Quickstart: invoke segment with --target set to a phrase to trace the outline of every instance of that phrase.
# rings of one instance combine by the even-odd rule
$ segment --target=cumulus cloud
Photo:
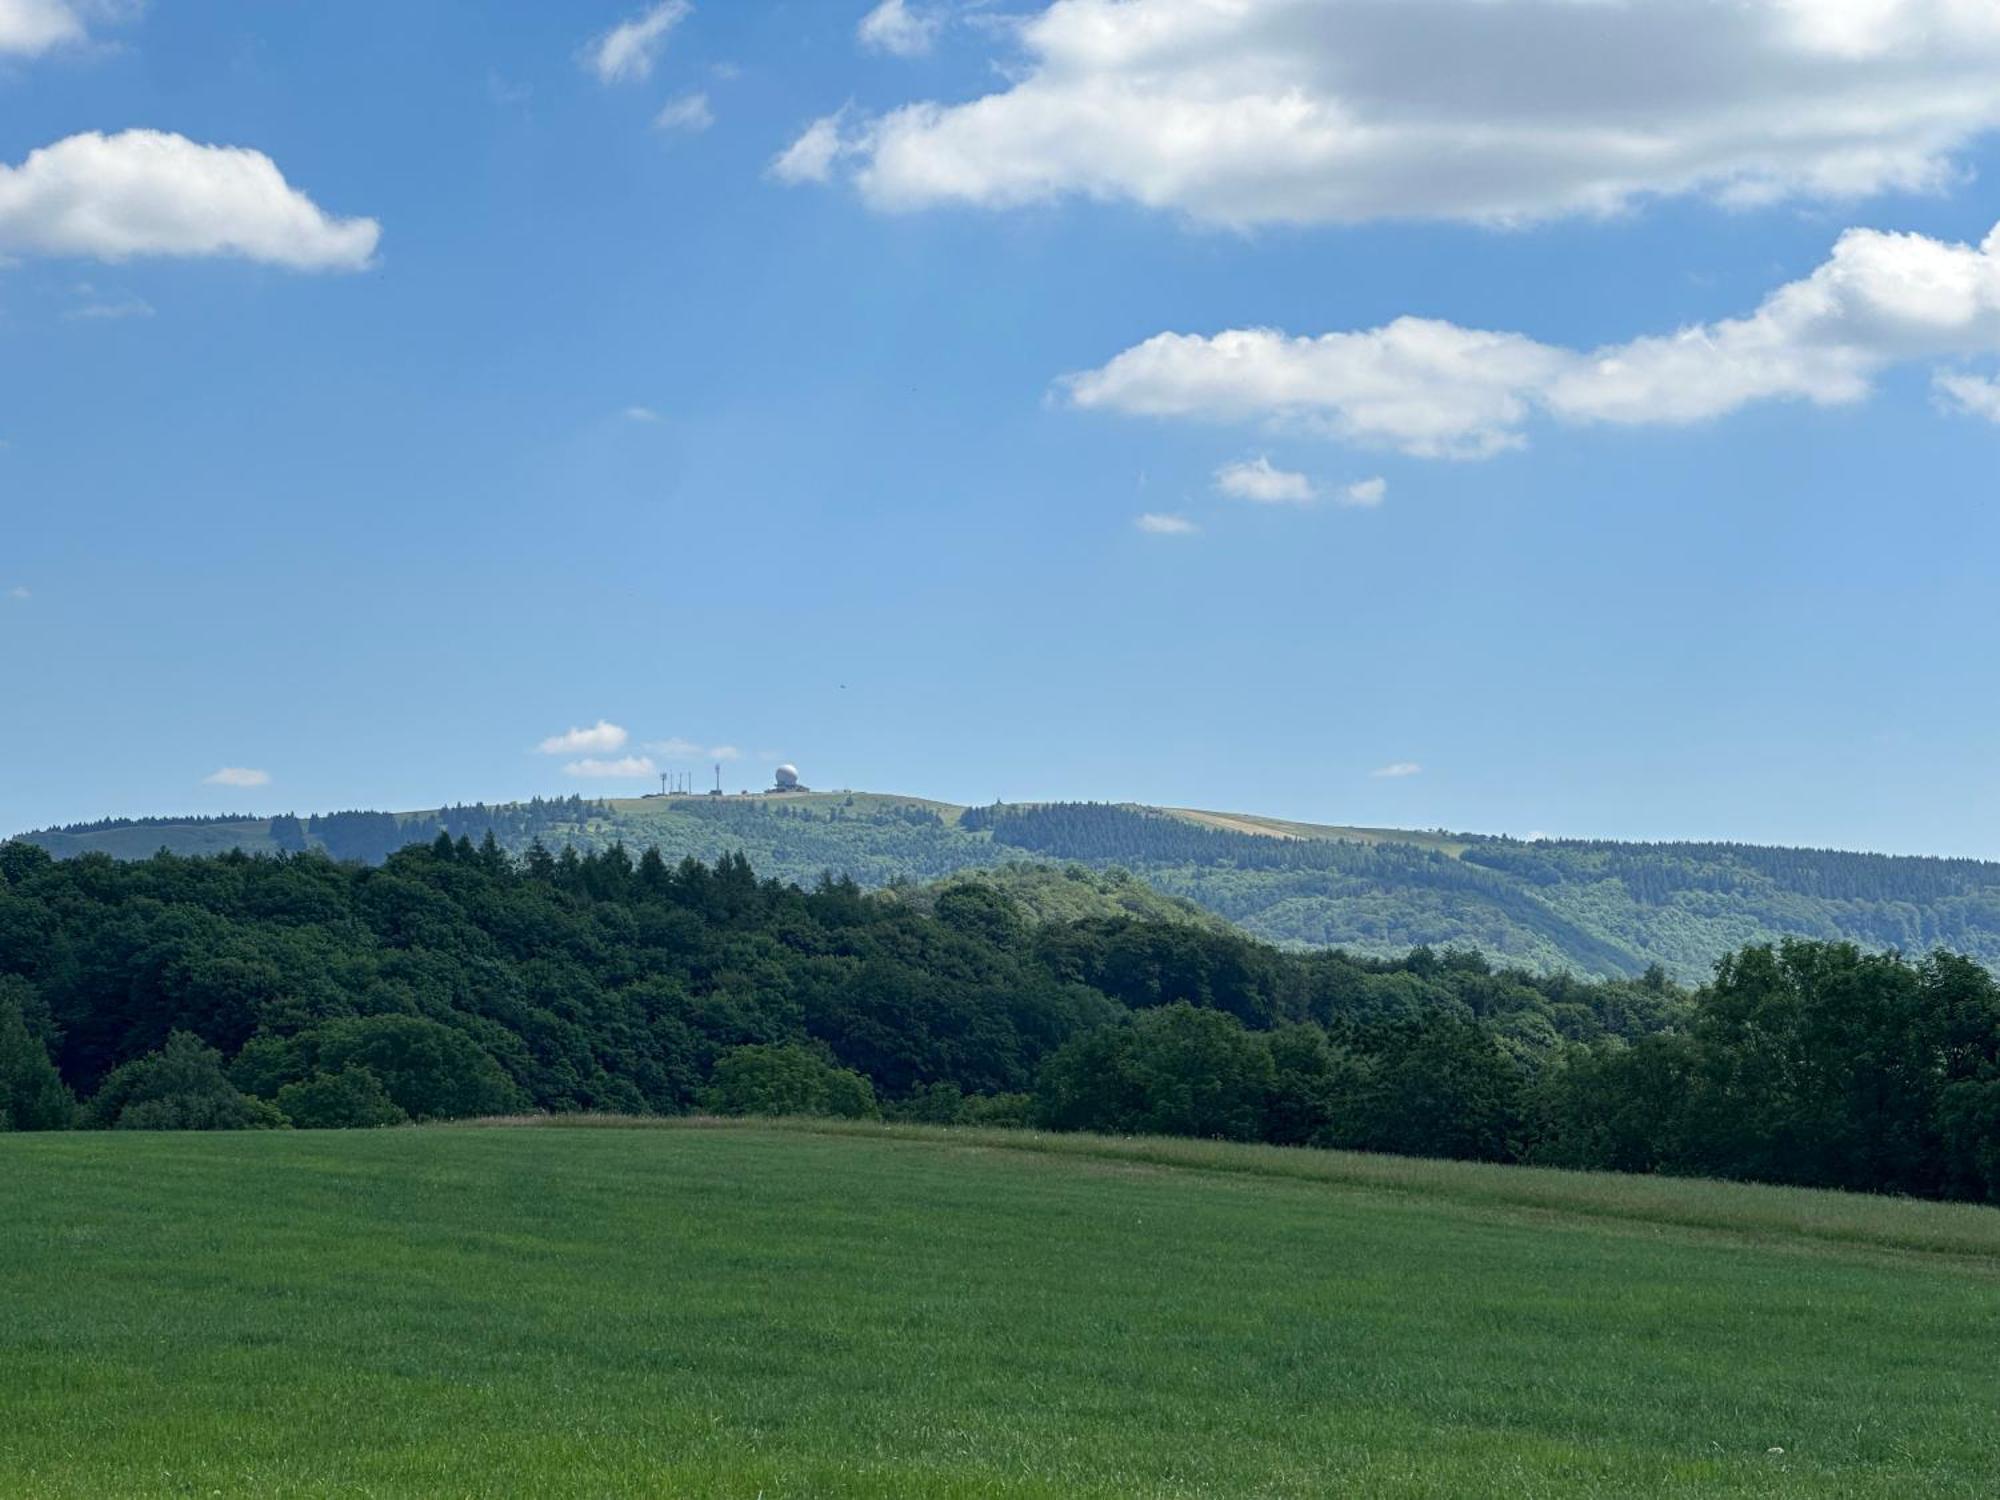
[[[1386,497],[1388,490],[1387,480],[1378,476],[1347,485],[1341,495],[1341,503],[1351,507],[1372,508],[1380,505]]]
[[[707,93],[695,92],[672,99],[654,116],[654,127],[663,130],[697,134],[707,131],[715,122]]]
[[[835,162],[848,148],[843,139],[845,110],[814,121],[783,151],[774,158],[769,168],[769,174],[778,181],[790,185],[825,182],[830,179]]]
[[[1942,401],[1953,410],[2000,424],[2000,380],[1958,373],[1940,372],[1934,378],[1934,388]]]
[[[1392,763],[1379,767],[1370,773],[1371,777],[1378,779],[1405,779],[1422,774],[1423,767],[1419,763],[1405,761]]]
[[[1934,189],[1954,179],[1963,147],[2000,123],[2000,9],[1986,0],[1390,0],[1055,0],[1013,28],[1023,55],[1003,61],[1004,87],[965,102],[916,102],[855,123],[845,136],[859,190],[876,206],[899,211],[952,202],[1001,207],[1074,196],[1130,202],[1231,226],[1419,217],[1499,222],[1612,212],[1654,196],[1698,194],[1730,202],[1843,199],[1893,189]]]
[[[1215,472],[1215,485],[1220,492],[1231,497],[1264,504],[1311,504],[1317,497],[1317,491],[1307,475],[1276,469],[1266,456],[1253,460],[1226,465]]]
[[[1583,352],[1544,344],[1522,334],[1472,329],[1410,316],[1373,330],[1296,338],[1272,329],[1231,330],[1211,336],[1163,333],[1062,384],[1076,406],[1142,415],[1293,427],[1433,458],[1481,459],[1524,444],[1526,424],[1537,413],[1576,423],[1686,426],[1766,400],[1798,400],[1828,407],[1863,400],[1880,372],[1897,363],[2000,352],[2000,227],[1979,246],[1867,229],[1848,230],[1819,269],[1771,293],[1753,314]]]
[[[0,165],[0,254],[78,256],[114,261],[143,256],[227,256],[303,270],[361,270],[371,264],[381,231],[373,218],[332,218],[287,182],[270,158],[254,150],[200,144],[178,135],[150,130],[131,130],[108,136],[94,132],[75,135],[31,152],[19,166]]]
[[[942,23],[942,16],[936,11],[911,9],[905,0],[883,0],[858,23],[857,35],[864,46],[904,58],[923,56],[933,48]]]
[[[1135,518],[1134,524],[1138,530],[1151,535],[1170,536],[1184,536],[1196,534],[1200,528],[1193,522],[1181,516],[1156,513],[1144,513]]]
[[[716,761],[734,761],[742,758],[742,750],[732,745],[711,746],[707,753],[709,758]]]
[[[634,780],[658,775],[654,761],[643,754],[613,759],[588,757],[566,764],[563,769],[566,775],[581,779],[616,780]]]
[[[621,414],[627,421],[640,424],[654,424],[662,420],[660,414],[652,408],[642,405],[633,405],[624,408]]]
[[[649,77],[668,36],[692,11],[692,6],[685,0],[665,0],[614,27],[590,43],[583,53],[584,64],[605,84],[639,81]]]
[[[574,754],[584,752],[610,752],[622,749],[629,742],[628,730],[601,718],[593,727],[573,727],[563,733],[543,740],[538,747],[540,753],[548,755]]]
[[[32,592],[26,585],[14,585],[7,590],[7,597],[11,600],[24,602],[32,598]]]
[[[243,767],[223,767],[203,779],[205,785],[239,788],[256,788],[269,785],[272,779],[266,770]]]

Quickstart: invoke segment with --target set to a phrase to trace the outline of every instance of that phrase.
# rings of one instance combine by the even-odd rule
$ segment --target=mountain
[[[900,795],[845,793],[723,797],[681,796],[595,802],[574,798],[407,813],[358,812],[275,818],[113,820],[22,835],[61,858],[96,852],[127,860],[156,853],[324,851],[337,858],[377,862],[410,841],[494,835],[504,847],[659,847],[667,857],[712,860],[740,850],[761,874],[808,884],[830,871],[872,887],[920,886],[973,871],[1012,883],[1025,908],[1055,918],[1108,908],[1182,920],[1207,912],[1271,942],[1389,957],[1419,946],[1474,946],[1500,961],[1594,977],[1633,976],[1656,964],[1678,979],[1701,980],[1717,957],[1742,945],[1793,936],[1849,940],[1871,949],[1925,950],[1944,945],[2000,968],[2000,863],[1725,844],[1646,844],[1570,840],[1530,842],[1478,835],[1304,824],[1246,814],[1105,804],[1021,804],[976,808]],[[1006,866],[1083,865],[1094,880],[1050,883]],[[1104,878],[1117,869],[1134,873],[1145,886]]]

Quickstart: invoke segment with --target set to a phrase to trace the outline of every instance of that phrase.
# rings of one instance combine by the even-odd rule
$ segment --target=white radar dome
[[[775,781],[777,786],[785,788],[796,787],[799,783],[799,774],[796,767],[788,764],[778,766],[775,773]]]

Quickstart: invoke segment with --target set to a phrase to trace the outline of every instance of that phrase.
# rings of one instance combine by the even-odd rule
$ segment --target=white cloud
[[[738,760],[743,756],[740,749],[731,745],[721,745],[708,748],[707,756],[711,759],[717,761],[728,762]]]
[[[654,116],[654,127],[664,130],[697,134],[707,131],[715,122],[707,93],[695,92],[672,99]]]
[[[573,727],[563,733],[543,740],[538,747],[540,753],[548,755],[573,754],[583,752],[608,752],[620,750],[629,742],[628,730],[601,718],[594,726],[582,728]]]
[[[198,144],[179,135],[147,130],[132,130],[109,136],[94,132],[76,135],[31,152],[19,166],[0,165],[0,253],[79,256],[115,261],[140,256],[231,256],[306,270],[361,270],[371,263],[381,231],[373,218],[332,218],[290,185],[270,158],[254,150]]]
[[[843,122],[847,113],[843,111],[817,119],[770,163],[769,174],[784,184],[823,183],[830,179],[835,160],[849,149],[843,137]]]
[[[1158,417],[1292,425],[1345,439],[1386,443],[1425,457],[1483,457],[1520,443],[1517,431],[1530,412],[1524,393],[1553,378],[1563,359],[1559,353],[1517,335],[1483,333],[1432,320],[1405,318],[1375,330],[1297,339],[1271,329],[1230,330],[1211,337],[1164,333],[1119,355],[1104,367],[1064,382],[1076,405]]]
[[[32,598],[32,592],[27,586],[21,585],[11,586],[7,591],[7,596],[10,600],[19,601],[26,601]]]
[[[1405,761],[1391,763],[1378,768],[1370,773],[1371,777],[1378,779],[1405,779],[1422,774],[1423,767],[1419,763]]]
[[[87,301],[65,313],[64,318],[71,320],[102,321],[117,321],[136,318],[152,318],[156,310],[143,299],[136,297],[124,297],[111,300]],[[83,295],[95,295],[87,292]]]
[[[926,54],[933,49],[943,18],[937,11],[912,10],[904,0],[882,0],[859,23],[857,34],[864,46],[900,57],[909,58]]]
[[[1011,29],[1025,55],[1001,61],[1003,88],[963,103],[916,102],[856,124],[854,181],[872,204],[897,211],[954,202],[1000,207],[1070,197],[1132,202],[1226,225],[1423,217],[1510,223],[1573,213],[1604,214],[1656,196],[1698,194],[1733,203],[1845,199],[1892,189],[1935,189],[1957,178],[1961,149],[2000,123],[2000,7],[1987,0],[1344,0],[1057,0]]]
[[[255,788],[269,785],[272,779],[266,770],[241,767],[224,767],[204,778],[204,784],[237,788]]]
[[[605,84],[644,80],[649,76],[668,35],[693,11],[687,0],[662,0],[637,16],[621,23],[591,42],[584,51],[584,63]]]
[[[637,755],[611,760],[596,758],[585,758],[566,764],[563,769],[565,774],[579,779],[632,780],[651,777],[657,774],[655,763],[648,756]]]
[[[1942,401],[1955,411],[2000,423],[2000,381],[1971,375],[1940,372],[1934,378],[1934,388]]]
[[[1230,497],[1265,504],[1309,505],[1318,497],[1315,488],[1307,475],[1276,469],[1266,456],[1253,460],[1227,465],[1217,470],[1214,477],[1217,490]]]
[[[1144,513],[1135,518],[1134,525],[1141,531],[1151,535],[1172,536],[1183,536],[1197,534],[1200,528],[1193,522],[1183,517],[1157,513]]]
[[[1350,507],[1372,508],[1380,505],[1386,497],[1388,490],[1387,480],[1378,476],[1348,485],[1342,493],[1341,503]]]
[[[82,41],[86,35],[85,24],[74,7],[59,0],[0,0],[0,57],[8,54],[35,56],[59,46]]]
[[[652,424],[661,421],[661,415],[652,408],[642,405],[633,405],[625,408],[621,414],[626,420],[641,424]]]
[[[1685,425],[1718,417],[1759,401],[1789,399],[1829,406],[1864,400],[1876,375],[1896,363],[2000,352],[2000,227],[1979,246],[1863,229],[1846,231],[1819,269],[1771,293],[1753,314],[1584,352],[1544,344],[1521,334],[1468,329],[1447,322],[1407,317],[1373,330],[1294,338],[1270,329],[1230,330],[1211,337],[1163,333],[1062,384],[1076,405],[1142,415],[1293,427],[1433,458],[1483,458],[1524,444],[1526,424],[1538,412],[1578,424]]]

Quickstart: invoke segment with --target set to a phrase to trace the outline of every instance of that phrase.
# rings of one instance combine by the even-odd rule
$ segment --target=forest
[[[827,876],[810,889],[759,876],[741,855],[669,863],[659,852],[507,850],[444,833],[371,865],[304,854],[58,860],[22,841],[0,846],[0,1124],[14,1129],[363,1127],[517,1111],[816,1113],[1200,1137],[1758,1180],[2000,1202],[2000,991],[1981,965],[1943,952],[1914,960],[1816,940],[1743,948],[1692,991],[1654,970],[1596,982],[1496,966],[1472,951],[1419,948],[1396,961],[1277,949],[1221,927],[1102,910],[1117,881],[1101,881],[1065,920],[1039,919],[1000,882],[958,877],[916,902]]]

